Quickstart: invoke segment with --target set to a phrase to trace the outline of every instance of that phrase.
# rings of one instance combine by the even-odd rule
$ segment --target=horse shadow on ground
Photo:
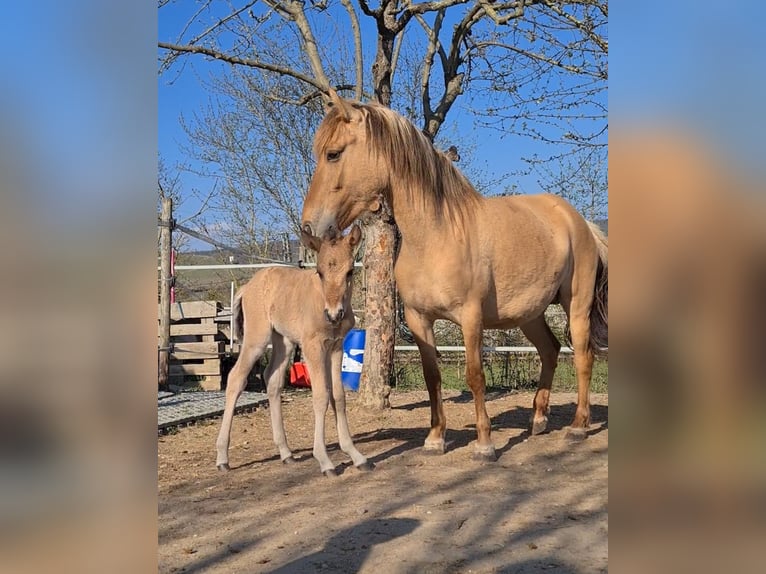
[[[369,457],[369,461],[376,464],[395,456],[421,449],[428,432],[428,426],[407,428],[385,428],[353,435],[354,445],[390,441],[399,443],[385,451]],[[517,406],[511,409],[495,415],[491,419],[492,429],[519,429],[523,431],[501,446],[496,445],[496,454],[500,456],[530,438],[529,423],[532,413],[532,407]],[[553,405],[549,415],[548,426],[545,432],[537,436],[544,436],[556,431],[561,431],[567,428],[573,419],[576,409],[575,402],[561,405]],[[448,427],[446,438],[446,451],[468,446],[476,440],[475,424],[470,424],[458,429]],[[591,405],[591,426],[585,435],[592,436],[608,429],[608,405]],[[275,454],[270,456],[249,461],[231,468],[232,470],[251,467],[257,464],[280,460],[279,455]],[[313,460],[311,449],[295,449],[294,454],[296,462]],[[468,403],[473,401],[471,393],[467,392],[454,397],[444,399],[445,402]],[[430,405],[427,400],[396,407],[398,409],[409,410]],[[341,474],[351,466],[351,462],[342,462],[336,466],[336,473]],[[488,393],[488,401],[504,396],[507,392]],[[328,452],[339,450],[338,443],[327,444]]]
[[[428,431],[427,426],[419,428],[390,428],[354,435],[355,444],[373,443],[380,441],[392,441],[401,443],[368,459],[374,463],[421,448]],[[491,418],[492,429],[520,429],[523,431],[495,450],[498,456],[530,438],[529,423],[532,413],[531,407],[516,406]],[[538,436],[544,436],[553,432],[565,430],[572,422],[576,409],[576,403],[552,406],[546,431]],[[476,440],[475,424],[469,424],[460,429],[448,428],[446,438],[446,450],[451,450],[467,446]],[[591,405],[591,426],[585,435],[590,436],[600,433],[608,428],[608,405]],[[445,400],[445,402],[467,403],[473,401],[471,393],[463,393]],[[411,410],[420,406],[428,406],[428,400],[396,407],[400,409]],[[493,400],[506,393],[494,393],[488,400]]]

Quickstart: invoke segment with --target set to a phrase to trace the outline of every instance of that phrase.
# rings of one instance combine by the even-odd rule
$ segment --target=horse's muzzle
[[[326,308],[324,312],[325,318],[327,322],[335,326],[340,323],[344,316],[344,312],[343,308],[340,308],[335,315],[331,314]]]

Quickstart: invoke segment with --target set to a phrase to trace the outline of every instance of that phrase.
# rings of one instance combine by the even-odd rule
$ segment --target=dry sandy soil
[[[430,419],[427,392],[392,393],[392,409],[384,413],[369,413],[356,404],[354,394],[349,392],[349,423],[357,447],[377,466],[371,474],[357,471],[338,447],[333,421],[328,413],[328,449],[340,476],[326,479],[311,455],[313,423],[310,395],[304,391],[286,394],[284,412],[289,445],[303,459],[293,465],[282,465],[272,441],[268,412],[265,408],[235,417],[230,452],[231,472],[222,474],[215,467],[215,442],[220,419],[203,422],[158,439],[159,495],[159,572],[294,573],[498,573],[555,572],[590,573],[607,571],[608,396],[592,395],[592,424],[588,439],[574,444],[564,438],[564,427],[573,419],[575,395],[554,393],[548,433],[530,438],[526,432],[532,394],[491,394],[487,403],[499,460],[484,464],[471,459],[475,437],[473,403],[469,394],[445,391],[445,405],[448,421],[448,452],[441,456],[423,455],[420,448]]]

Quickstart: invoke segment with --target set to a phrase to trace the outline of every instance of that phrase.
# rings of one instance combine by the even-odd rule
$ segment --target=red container
[[[290,369],[290,384],[299,387],[310,387],[311,385],[308,370],[305,364],[301,362],[295,362]]]

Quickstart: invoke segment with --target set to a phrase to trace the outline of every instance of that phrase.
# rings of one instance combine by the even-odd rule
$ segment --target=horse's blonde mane
[[[395,112],[381,105],[353,103],[352,106],[364,114],[367,139],[370,153],[380,156],[389,169],[391,176],[391,189],[387,193],[399,192],[407,195],[409,206],[425,215],[433,215],[453,221],[462,220],[473,212],[480,196],[447,156],[434,148],[429,139],[409,121]],[[345,122],[334,108],[327,116],[317,132],[315,143],[317,153],[325,148]]]

